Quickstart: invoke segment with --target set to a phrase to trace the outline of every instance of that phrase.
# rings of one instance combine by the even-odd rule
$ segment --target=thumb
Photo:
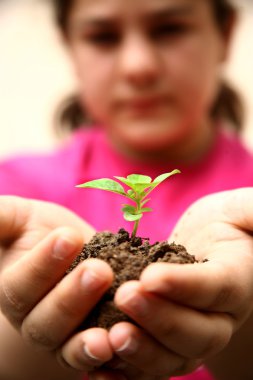
[[[219,228],[225,228],[225,226],[231,226],[235,228],[246,232],[253,231],[253,188],[241,188],[239,189],[230,190],[208,195],[196,201],[186,210],[177,223],[170,237],[171,240],[177,240],[179,236],[183,240],[187,241],[193,237],[199,229],[203,230],[206,228],[211,230],[211,225],[215,225]]]
[[[31,200],[29,199],[13,196],[0,196],[0,241],[2,244],[9,243],[13,240],[17,240],[22,235],[29,232],[33,237],[34,240],[42,238],[51,230],[62,226],[68,226],[74,228],[81,233],[85,242],[89,240],[93,236],[95,232],[94,228],[70,210],[60,205],[44,201]]]
[[[13,196],[0,196],[0,239],[2,243],[6,243],[11,239],[15,237],[16,239],[20,235],[26,223],[31,212],[32,204],[29,200],[24,198]]]
[[[246,188],[242,188],[228,191],[221,193],[220,192],[220,197],[223,202],[223,206],[222,210],[224,215],[228,220],[229,223],[237,227],[246,231],[253,231],[253,187],[248,187]],[[215,194],[213,200],[215,202]],[[216,194],[218,198],[219,194]]]

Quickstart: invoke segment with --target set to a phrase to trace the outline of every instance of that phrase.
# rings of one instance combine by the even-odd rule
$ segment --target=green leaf
[[[121,182],[130,188],[125,190],[120,183],[108,178],[104,178],[91,181],[85,183],[77,186],[78,187],[99,189],[108,191],[119,194],[129,199],[136,204],[136,206],[125,204],[122,209],[124,217],[127,221],[134,222],[134,226],[132,236],[136,236],[136,232],[138,227],[139,221],[142,217],[144,212],[150,212],[153,210],[148,207],[142,207],[151,199],[146,199],[151,192],[162,182],[169,177],[180,172],[177,168],[169,173],[162,174],[155,178],[153,182],[151,177],[143,175],[137,174],[132,174],[127,176],[127,178],[115,176],[114,178]]]
[[[132,182],[127,179],[127,178],[116,176],[113,177],[117,179],[131,188],[132,188]]]
[[[138,214],[133,214],[128,212],[124,212],[124,216],[125,220],[130,221],[136,221],[141,219],[143,215],[142,213]]]
[[[135,196],[135,192],[131,189],[130,188],[127,192],[127,194],[130,198],[134,198]]]
[[[127,178],[116,176],[114,177],[123,183],[128,186],[137,193],[139,194],[144,191],[144,190],[149,188],[152,187],[151,181],[153,180],[150,178],[151,177],[134,174],[133,175],[129,175]],[[133,193],[131,193],[130,197],[134,198],[136,196],[133,191]],[[143,180],[143,182],[140,182],[140,180]]]
[[[128,212],[134,214],[136,210],[136,208],[134,206],[130,205],[123,205],[122,210],[124,212]]]
[[[144,212],[151,212],[154,211],[150,208],[143,208],[139,211]]]
[[[104,190],[120,194],[126,196],[125,190],[124,189],[122,185],[115,181],[111,179],[106,178],[102,178],[97,180],[89,181],[80,185],[77,185],[77,187],[86,188],[91,188]]]
[[[146,203],[150,201],[150,198],[147,198],[149,199],[145,199],[142,203],[141,201],[141,207],[143,207]]]
[[[143,191],[148,189],[151,188],[152,188],[152,184],[142,183],[136,183],[138,184],[134,184],[133,187],[135,191],[139,194],[143,192]],[[143,196],[145,195],[144,193]]]
[[[163,173],[165,174],[160,175],[154,179],[153,184],[159,184],[166,179],[171,176],[178,173],[181,173],[180,170],[176,169],[168,173]]]
[[[152,178],[148,176],[137,174],[130,174],[132,175],[128,175],[127,178],[132,184],[150,184],[152,182]]]

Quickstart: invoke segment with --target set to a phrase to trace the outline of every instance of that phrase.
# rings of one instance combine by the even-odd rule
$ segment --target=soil
[[[71,271],[82,261],[89,258],[97,258],[106,261],[112,268],[115,276],[113,284],[80,327],[81,330],[96,326],[108,329],[117,322],[122,321],[130,321],[135,324],[130,318],[118,309],[116,307],[113,301],[114,295],[118,287],[123,283],[130,280],[138,280],[141,273],[145,267],[154,262],[162,262],[182,264],[193,263],[197,263],[196,258],[188,253],[185,247],[174,243],[170,244],[167,241],[157,242],[151,245],[148,239],[144,239],[140,237],[131,238],[126,230],[121,229],[115,234],[108,232],[100,232],[96,233],[90,242],[84,245],[82,252],[76,258],[67,272]]]

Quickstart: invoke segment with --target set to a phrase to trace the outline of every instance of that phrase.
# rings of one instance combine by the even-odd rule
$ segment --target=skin
[[[139,281],[129,282],[120,287],[115,298],[116,304],[138,322],[142,328],[126,323],[119,323],[108,332],[102,329],[91,329],[75,334],[75,329],[112,281],[112,272],[106,264],[97,260],[89,260],[82,264],[67,277],[62,277],[83,240],[88,240],[94,231],[74,214],[58,206],[47,203],[10,197],[0,197],[1,264],[0,303],[5,320],[1,325],[3,332],[0,343],[6,350],[6,346],[12,348],[12,357],[27,360],[29,354],[29,373],[23,368],[27,379],[67,379],[80,379],[82,371],[89,371],[95,380],[121,379],[123,374],[127,379],[160,380],[178,374],[182,374],[191,370],[203,361],[216,371],[217,379],[226,380],[228,373],[222,369],[225,361],[234,360],[233,353],[241,352],[241,362],[236,361],[237,374],[246,380],[253,377],[252,361],[242,357],[247,348],[252,350],[252,340],[244,340],[246,332],[252,331],[251,317],[253,290],[252,232],[253,226],[253,189],[242,189],[212,195],[197,202],[183,215],[171,237],[181,242],[200,260],[207,259],[207,262],[194,265],[153,264],[144,271]],[[8,368],[2,361],[1,366],[1,376],[13,380],[20,378],[22,367]],[[156,309],[156,318],[149,312]],[[230,379],[239,379],[232,372]],[[99,369],[104,362],[108,368]],[[59,366],[58,361],[63,365],[64,369]],[[91,275],[85,278],[89,270]],[[70,371],[71,367],[79,371]]]
[[[102,281],[97,281],[96,290],[88,292],[80,286],[83,273],[88,273],[87,269],[95,264],[87,262],[85,266],[71,275],[73,284],[66,280],[61,282],[61,286],[54,288],[63,276],[66,270],[84,243],[93,235],[94,231],[90,226],[68,210],[52,204],[41,202],[35,202],[13,197],[1,197],[0,204],[0,271],[1,305],[0,324],[1,334],[0,349],[1,353],[0,362],[0,377],[7,379],[19,379],[23,376],[29,380],[35,378],[39,380],[46,379],[79,380],[81,375],[70,368],[62,368],[56,359],[57,347],[67,339],[69,332],[73,330],[73,323],[76,328],[76,320],[86,314],[88,309],[93,306],[100,295],[107,287],[111,281],[112,275],[110,268],[104,268],[102,262],[97,270],[98,276],[102,272]],[[73,295],[73,285],[80,289],[79,294],[78,304],[71,306],[80,312],[78,316],[67,310],[64,300]],[[45,321],[52,318],[52,325],[46,326]],[[10,357],[14,357],[15,367],[10,361]],[[76,297],[72,297],[74,303],[77,303]],[[65,315],[63,319],[58,314]]]
[[[114,300],[118,306],[138,322],[142,329],[126,323],[117,324],[108,332],[101,329],[92,329],[76,333],[76,328],[100,298],[112,281],[112,273],[108,266],[97,260],[86,261],[66,278],[64,274],[76,253],[95,231],[70,211],[51,204],[9,197],[0,197],[0,235],[1,249],[0,280],[1,332],[0,351],[5,353],[0,357],[0,376],[13,380],[20,379],[21,373],[28,380],[79,380],[85,372],[89,372],[93,380],[117,380],[123,377],[133,380],[161,380],[173,375],[187,373],[204,361],[214,369],[218,379],[227,380],[227,375],[219,369],[233,357],[234,345],[228,345],[230,352],[224,349],[235,332],[241,349],[244,347],[240,335],[240,327],[250,314],[253,284],[252,249],[250,231],[253,227],[251,204],[253,191],[246,195],[232,192],[217,198],[209,198],[193,207],[180,222],[173,235],[194,249],[204,242],[203,251],[195,250],[199,259],[208,258],[209,262],[195,266],[169,266],[157,264],[146,270],[139,282],[130,282],[119,289]],[[172,160],[178,162],[187,162],[199,159],[212,143],[213,133],[209,110],[216,93],[219,79],[218,70],[227,53],[229,39],[221,34],[214,21],[207,1],[194,0],[130,0],[126,3],[122,0],[76,0],[70,14],[66,39],[79,78],[81,99],[90,112],[106,129],[111,143],[127,156],[145,160]],[[159,30],[156,12],[163,12],[166,7],[168,14],[162,23],[166,32]],[[251,366],[237,364],[241,374],[252,378]],[[18,365],[9,365],[9,354],[18,361]],[[186,235],[186,230],[196,231],[201,226],[200,233]],[[155,306],[156,318],[150,318],[149,313]],[[241,265],[236,260],[240,251]],[[236,203],[233,194],[239,194]],[[210,358],[217,354],[216,360]]]
[[[72,57],[79,81],[80,99],[93,118],[103,125],[113,146],[128,156],[144,160],[171,160],[180,162],[199,159],[211,144],[213,133],[212,122],[209,116],[209,111],[217,92],[219,80],[219,67],[226,57],[228,46],[228,34],[222,35],[214,19],[209,1],[195,0],[132,0],[126,1],[110,0],[106,1],[75,0],[69,16],[66,34],[66,41]]]
[[[139,282],[129,282],[120,288],[115,299],[118,307],[127,312],[145,329],[145,334],[137,328],[125,323],[114,326],[109,335],[114,348],[121,358],[134,365],[138,357],[143,371],[150,371],[156,379],[159,372],[154,363],[158,363],[161,372],[173,364],[180,367],[191,365],[194,359],[201,358],[210,368],[219,380],[231,379],[238,380],[238,378],[252,379],[253,371],[250,356],[252,349],[252,293],[253,287],[252,272],[253,268],[252,259],[253,252],[252,235],[252,211],[250,206],[253,189],[241,189],[209,196],[195,203],[182,217],[171,236],[170,241],[179,241],[187,246],[189,251],[197,256],[199,260],[209,260],[204,263],[196,265],[187,265],[153,264],[144,271]],[[125,369],[125,373],[132,379],[138,379],[139,375],[132,376],[131,370]],[[169,350],[167,360],[163,355],[164,346]],[[99,380],[110,379],[110,374],[104,374]],[[153,356],[149,356],[150,352],[150,345],[153,345]],[[178,372],[175,367],[169,375],[174,375]],[[155,340],[151,344],[149,333]],[[156,310],[155,319],[152,310]],[[151,378],[146,375],[142,379]],[[139,306],[143,302],[143,309]],[[160,348],[156,341],[161,343]],[[215,356],[220,349],[221,353]],[[168,357],[173,353],[174,357]]]

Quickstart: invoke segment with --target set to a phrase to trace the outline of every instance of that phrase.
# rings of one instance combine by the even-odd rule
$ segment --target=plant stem
[[[135,221],[133,230],[131,236],[132,239],[136,237],[136,235],[138,227],[140,220],[140,219],[136,221]]]
[[[131,236],[132,239],[136,237],[137,230],[139,225],[140,219],[139,219],[135,221],[133,230]],[[141,208],[141,199],[136,198],[135,200],[136,204],[136,213],[137,215],[140,214]]]

